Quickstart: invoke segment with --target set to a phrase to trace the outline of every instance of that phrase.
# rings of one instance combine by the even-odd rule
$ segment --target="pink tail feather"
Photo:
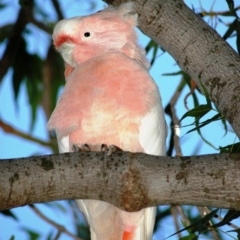
[[[130,232],[124,231],[123,234],[122,240],[133,240],[134,238],[134,234],[135,236],[134,232]]]

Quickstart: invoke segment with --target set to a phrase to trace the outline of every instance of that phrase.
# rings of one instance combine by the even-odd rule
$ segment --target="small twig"
[[[60,237],[58,236],[62,234],[60,233],[64,233],[69,236],[76,240],[83,240],[69,232],[65,227],[51,220],[40,212],[35,206],[31,205],[29,205],[32,210],[42,219],[51,225],[58,229],[58,234],[56,235],[55,239],[57,239],[56,237]]]
[[[212,235],[215,240],[221,240],[221,239],[217,231],[215,230],[217,229],[208,228],[208,229]],[[206,207],[197,207],[199,211],[201,216],[204,217],[208,214],[206,210],[208,208]],[[209,223],[210,227],[212,224],[212,223],[210,220]]]
[[[239,229],[239,225],[238,227],[237,225],[230,223],[227,224],[234,229]],[[214,217],[216,218],[220,221],[221,221],[224,219],[219,215],[218,214]],[[207,214],[211,212],[208,207],[204,207]]]
[[[17,130],[8,124],[7,124],[0,119],[0,128],[1,128],[7,133],[13,134],[25,139],[29,140],[42,145],[44,146],[53,148],[55,146],[50,142],[46,142],[37,138],[35,138],[29,135],[18,130]]]
[[[201,12],[197,12],[195,13],[199,15],[201,14],[203,16],[208,16],[210,17],[222,15],[224,16],[226,14],[231,12],[229,11],[219,11],[213,12],[215,11],[210,11],[208,12],[203,9],[202,10]],[[240,6],[236,7],[235,6],[234,10],[237,11],[240,9]]]
[[[37,21],[33,16],[29,16],[28,18],[28,22],[33,24],[40,29],[51,35],[52,33],[52,29],[47,26],[41,22]]]
[[[59,237],[60,237],[62,232],[58,231],[57,234],[54,239],[55,240],[59,239]]]
[[[178,237],[180,240],[181,236],[181,235],[179,231],[180,229],[179,223],[178,221],[177,210],[176,206],[172,205],[171,204],[170,210],[171,208],[171,213],[173,217],[174,222],[176,230],[178,233]]]
[[[193,94],[193,93],[197,87],[197,86],[196,82],[192,79],[190,81],[190,87],[191,85],[190,89],[191,88],[189,93],[185,96],[184,101],[185,108],[189,111],[189,109],[187,105],[187,100],[189,96]]]
[[[171,131],[172,129],[170,140],[170,144],[167,154],[169,156],[173,155],[172,154],[173,148],[175,148],[176,154],[176,156],[182,156],[182,153],[180,145],[180,140],[179,136],[180,136],[179,132],[180,128],[180,124],[175,110],[175,106],[178,99],[181,93],[184,86],[185,86],[184,81],[185,81],[182,77],[181,81],[176,90],[168,105],[166,106],[165,111],[170,117],[171,119]]]
[[[60,7],[59,2],[56,0],[52,0],[52,3],[55,9],[58,16],[58,20],[60,20],[64,18],[63,14]]]
[[[190,225],[190,221],[189,220],[186,216],[182,208],[182,206],[176,206],[177,209],[181,217],[183,222],[187,225]]]

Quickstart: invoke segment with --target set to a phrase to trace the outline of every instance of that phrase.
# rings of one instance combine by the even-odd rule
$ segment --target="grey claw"
[[[73,144],[72,149],[73,152],[84,152],[91,151],[91,150],[88,144],[84,144],[80,146],[79,146],[75,144]]]
[[[123,150],[118,147],[114,145],[110,145],[110,147],[109,145],[106,151],[107,155],[108,156],[112,155],[112,153],[120,151],[121,151]]]

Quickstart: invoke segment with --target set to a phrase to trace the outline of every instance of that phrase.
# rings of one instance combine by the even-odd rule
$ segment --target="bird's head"
[[[146,64],[146,60],[142,49],[137,45],[137,36],[134,28],[137,24],[137,14],[133,14],[133,3],[126,3],[121,5],[117,8],[109,7],[101,11],[91,15],[82,17],[77,17],[61,20],[55,27],[53,34],[53,41],[56,48],[61,54],[65,62],[69,65],[74,68],[78,65],[100,55],[112,52],[120,52],[131,58],[138,60],[144,64]]]

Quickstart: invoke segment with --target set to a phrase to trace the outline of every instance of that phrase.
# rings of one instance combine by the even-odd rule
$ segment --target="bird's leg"
[[[107,146],[106,144],[102,144],[101,147],[101,152],[105,152],[107,155],[108,156],[112,155],[112,153],[122,151],[122,149],[114,145],[111,145]]]
[[[73,144],[72,149],[73,152],[86,152],[91,151],[91,150],[88,144],[84,144],[80,146],[79,146],[75,144]]]

